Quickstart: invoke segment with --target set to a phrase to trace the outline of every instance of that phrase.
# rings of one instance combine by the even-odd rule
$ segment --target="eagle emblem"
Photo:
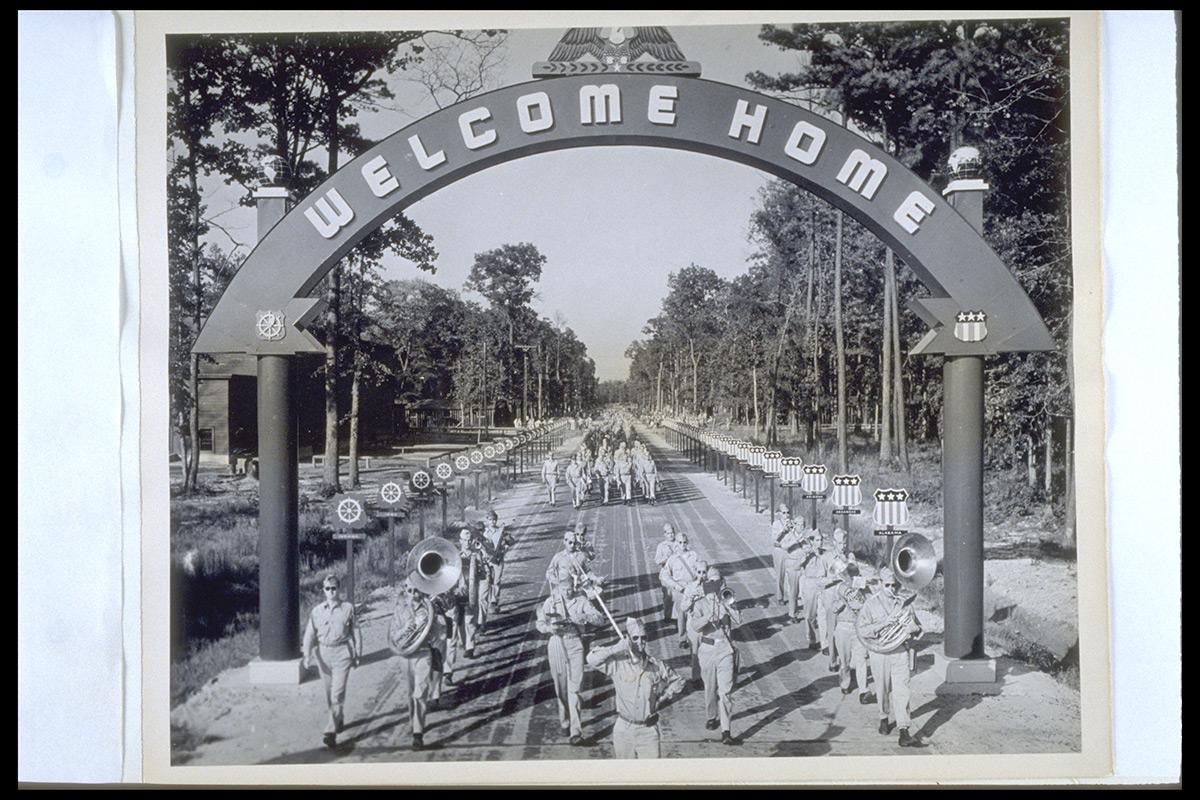
[[[600,28],[602,27],[569,28],[550,54],[548,61],[534,63],[533,77],[554,77],[564,75],[615,72],[696,76],[700,75],[700,64],[686,60],[672,36],[664,26]]]

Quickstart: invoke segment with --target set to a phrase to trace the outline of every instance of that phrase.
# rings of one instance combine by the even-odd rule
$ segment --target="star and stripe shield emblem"
[[[803,467],[802,487],[805,493],[814,494],[823,494],[828,486],[828,482],[826,476],[827,469],[825,465],[817,464],[810,464]]]
[[[878,489],[874,493],[876,503],[873,512],[873,519],[879,525],[889,528],[896,528],[903,525],[908,521],[909,515],[907,504],[908,492],[903,489]]]
[[[986,313],[982,311],[967,311],[957,313],[954,334],[957,339],[964,342],[979,342],[985,339],[988,333],[986,325],[987,317]]]
[[[854,507],[861,505],[862,497],[860,485],[861,481],[859,475],[834,475],[832,479],[833,486],[832,499],[834,506],[843,508]]]

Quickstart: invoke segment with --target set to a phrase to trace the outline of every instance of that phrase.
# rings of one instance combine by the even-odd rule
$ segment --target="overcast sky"
[[[387,278],[420,277],[460,291],[476,254],[507,243],[532,242],[548,258],[534,306],[543,317],[561,316],[588,348],[601,380],[627,378],[628,362],[623,353],[659,309],[669,274],[695,262],[729,278],[743,272],[754,247],[748,240],[748,222],[758,191],[769,176],[752,168],[708,156],[658,148],[613,147],[572,149],[528,157],[492,168],[452,184],[408,208],[406,213],[433,237],[439,255],[436,275],[420,272],[399,257],[384,265]],[[703,78],[744,86],[746,73],[758,68],[773,73],[796,68],[796,55],[769,47],[756,37],[760,26],[670,26],[684,57],[701,63]],[[565,29],[511,31],[500,86],[530,81],[532,63],[546,59]],[[359,116],[364,135],[380,139],[434,109],[413,85],[396,84],[397,106],[408,113],[384,111]],[[219,219],[243,241],[253,241],[253,219],[247,212],[231,211]],[[209,208],[235,203],[241,189],[215,190]]]

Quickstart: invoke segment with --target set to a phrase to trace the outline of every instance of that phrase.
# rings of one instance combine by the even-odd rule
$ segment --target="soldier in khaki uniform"
[[[855,633],[855,620],[867,597],[865,576],[861,575],[857,563],[847,563],[845,569],[845,577],[838,586],[836,599],[833,606],[835,617],[834,633],[835,647],[838,654],[839,682],[842,694],[846,695],[853,691],[851,684],[852,676],[858,687],[860,703],[867,704],[872,700],[867,687],[867,650]]]
[[[821,630],[823,626],[820,621],[820,594],[825,587],[827,564],[822,558],[823,551],[820,545],[820,534],[813,530],[805,539],[803,562],[799,582],[800,594],[804,605],[805,617],[805,627],[810,649],[817,649],[821,647]]]
[[[657,546],[654,559],[660,570],[660,575],[667,561],[674,552],[676,547],[674,526],[670,522],[663,524],[664,539]],[[660,580],[663,600],[663,621],[668,623],[672,620],[673,598],[670,588]]]
[[[627,635],[613,645],[592,650],[585,659],[588,666],[603,672],[613,680],[617,719],[612,727],[615,758],[660,758],[660,741],[658,725],[659,706],[685,690],[685,680],[661,661],[649,655],[645,649],[645,627],[638,621],[630,617],[626,622]]]
[[[555,590],[538,609],[535,624],[538,631],[549,636],[547,647],[548,662],[557,700],[561,731],[569,736],[571,745],[583,746],[579,695],[582,686],[585,646],[584,638],[587,625],[603,625],[606,618],[592,605],[584,594],[576,593],[570,596],[561,590]]]
[[[429,703],[439,698],[447,644],[447,636],[442,614],[430,603],[423,602],[428,597],[404,580],[393,614],[389,630],[390,643],[397,652],[401,676],[407,691],[407,701],[412,733],[412,746],[415,751],[424,748],[423,736]],[[428,621],[429,615],[433,615],[433,622],[428,635],[419,649],[407,655],[400,654],[397,647],[411,630],[420,630]]]
[[[677,631],[680,647],[684,649],[690,649],[686,624],[687,616],[684,612],[684,595],[689,585],[695,582],[699,555],[689,547],[687,534],[681,531],[676,533],[676,548],[660,572],[660,582],[673,593],[673,604],[676,611]]]
[[[898,744],[902,747],[922,747],[910,734],[911,720],[909,705],[910,699],[910,650],[914,639],[920,635],[921,629],[912,607],[913,594],[901,595],[899,583],[890,568],[885,567],[880,570],[880,587],[868,597],[858,615],[856,626],[857,634],[870,652],[871,671],[875,679],[879,705],[879,733],[886,735],[897,725],[900,730]]]
[[[773,522],[771,527],[773,568],[776,578],[777,602],[782,606],[787,604],[786,592],[787,580],[784,566],[785,552],[781,544],[781,540],[793,524],[789,508],[786,504],[780,504],[777,509],[779,517]]]
[[[724,582],[718,569],[710,566],[705,573],[702,593],[689,596],[688,623],[689,631],[694,633],[697,660],[703,685],[708,731],[720,728],[722,741],[726,745],[736,743],[731,734],[732,702],[731,697],[736,680],[737,653],[731,641],[731,627],[741,621],[740,612],[721,598]]]
[[[349,673],[352,667],[357,666],[362,650],[361,632],[356,624],[353,605],[338,598],[339,580],[336,575],[330,574],[323,579],[324,602],[313,607],[305,630],[303,640],[304,663],[308,668],[318,667],[323,682],[329,717],[323,736],[325,747],[336,747],[336,736],[344,727],[344,703]]]

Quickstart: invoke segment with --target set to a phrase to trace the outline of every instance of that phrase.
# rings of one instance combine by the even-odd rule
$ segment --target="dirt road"
[[[912,715],[923,749],[899,749],[895,735],[878,734],[876,705],[860,706],[856,694],[842,695],[825,655],[802,647],[803,627],[785,625],[785,610],[772,603],[768,514],[755,513],[752,502],[681,457],[656,432],[641,430],[659,464],[661,488],[657,504],[599,504],[596,494],[577,512],[564,491],[552,507],[532,477],[497,499],[493,505],[518,539],[508,558],[501,612],[491,620],[474,659],[457,665],[454,686],[427,720],[426,751],[412,752],[404,693],[384,638],[393,603],[390,591],[379,591],[360,606],[367,658],[350,677],[343,742],[335,752],[321,746],[321,732],[326,713],[320,682],[312,679],[299,687],[269,688],[247,685],[245,668],[224,673],[171,713],[173,723],[187,726],[198,745],[176,754],[175,764],[237,764],[611,758],[612,690],[605,677],[589,670],[583,693],[585,747],[571,746],[559,731],[544,639],[533,627],[535,610],[547,593],[545,570],[565,531],[582,518],[597,549],[596,571],[609,577],[604,598],[618,617],[632,615],[648,623],[650,650],[687,678],[691,656],[679,650],[672,631],[661,623],[661,599],[653,555],[665,521],[690,534],[692,546],[720,569],[737,596],[744,620],[736,633],[742,664],[734,697],[734,746],[720,744],[719,731],[706,731],[703,694],[692,688],[662,712],[663,757],[963,754],[1078,751],[1080,744],[1079,693],[1043,674],[1000,658],[1004,693],[990,697],[938,697],[935,635],[922,641],[912,685]],[[568,438],[559,455],[570,454],[580,439]]]

